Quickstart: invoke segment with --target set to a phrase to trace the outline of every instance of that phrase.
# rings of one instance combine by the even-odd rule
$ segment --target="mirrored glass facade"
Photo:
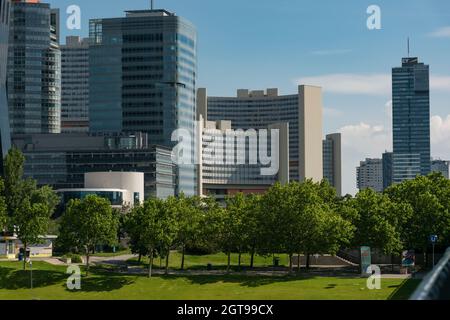
[[[430,137],[430,97],[429,66],[419,62],[418,58],[403,58],[402,63],[402,67],[393,68],[392,73],[393,120],[393,183],[399,183],[405,180],[413,179],[418,175],[425,175],[429,174],[431,170]]]
[[[164,10],[144,10],[140,11],[128,11],[124,18],[96,19],[90,21],[90,39],[91,43],[90,54],[90,132],[124,132],[138,131],[147,133],[151,143],[172,147],[176,144],[170,140],[175,129],[184,128],[194,133],[194,124],[196,112],[196,75],[197,63],[196,48],[197,44],[195,27],[184,19]],[[177,168],[177,191],[190,195],[196,194],[196,170],[194,166]]]
[[[59,32],[58,28],[59,20],[59,11],[50,9],[50,4],[31,2],[13,2],[11,13],[8,76],[8,94],[11,129],[13,133],[60,133],[61,93],[61,55],[59,47]]]
[[[3,159],[7,152],[10,146],[10,130],[8,113],[7,90],[6,84],[7,64],[8,50],[9,28],[10,19],[9,15],[10,9],[10,0],[0,0],[0,161],[0,176],[3,172]]]

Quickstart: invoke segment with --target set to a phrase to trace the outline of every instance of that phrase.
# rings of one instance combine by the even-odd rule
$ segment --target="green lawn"
[[[227,255],[223,253],[215,253],[217,254],[203,255],[185,255],[185,269],[206,269],[208,263],[212,264],[214,269],[224,269],[227,265]],[[169,267],[172,269],[180,269],[181,266],[182,254],[176,251],[172,251],[169,258]],[[273,265],[273,256],[267,257],[255,255],[254,260],[254,267],[268,267]],[[275,256],[280,259],[280,266],[288,266],[289,262],[288,254],[280,254]],[[250,254],[242,254],[241,261],[241,267],[247,267],[250,265]],[[233,253],[231,256],[231,264],[236,270],[238,265],[238,254]],[[164,268],[165,261],[158,258],[154,260],[154,267],[158,268],[161,264]],[[143,265],[148,266],[149,259],[146,257],[142,257],[141,261]],[[133,258],[129,260],[129,264],[137,264],[137,258]]]
[[[73,292],[67,290],[65,284],[67,277],[65,273],[65,267],[50,265],[44,262],[33,262],[34,289],[30,291],[30,272],[21,270],[21,264],[17,262],[0,262],[0,300],[9,299],[78,299],[178,299],[182,300],[209,299],[276,299],[343,299],[347,300],[364,299],[406,299],[418,284],[418,280],[405,280],[383,279],[381,290],[368,290],[365,284],[366,280],[359,278],[320,277],[305,276],[293,277],[219,276],[175,276],[161,277],[157,276],[150,279],[144,276],[126,276],[94,270],[89,277],[83,277],[81,285],[82,290]]]

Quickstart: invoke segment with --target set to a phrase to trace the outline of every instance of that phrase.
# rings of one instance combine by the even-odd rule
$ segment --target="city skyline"
[[[259,89],[279,87],[281,95],[291,93],[299,83],[324,86],[324,132],[341,132],[343,136],[343,193],[355,193],[355,168],[361,160],[367,157],[380,157],[385,150],[392,151],[390,72],[407,53],[406,39],[411,36],[411,55],[417,56],[431,66],[431,109],[432,157],[445,159],[450,158],[450,152],[446,146],[446,141],[450,136],[450,123],[448,99],[450,92],[450,75],[446,53],[450,48],[448,28],[448,15],[450,4],[442,1],[429,1],[425,4],[420,1],[396,2],[378,1],[382,15],[382,29],[369,31],[366,26],[368,1],[352,1],[344,6],[331,1],[326,4],[307,4],[297,1],[283,1],[277,4],[267,1],[240,3],[233,1],[225,3],[215,3],[199,0],[189,4],[178,0],[155,1],[155,7],[167,9],[185,17],[196,25],[199,35],[199,56],[198,87],[207,87],[212,95],[219,96],[232,95],[237,88]],[[81,7],[82,29],[69,31],[64,26],[65,9],[74,1],[49,1],[54,6],[61,8],[62,24],[62,39],[67,35],[87,36],[89,18],[123,16],[124,9],[141,9],[150,7],[149,0],[135,1],[132,5],[125,3],[112,6],[103,1],[91,2],[80,0],[75,3]],[[346,37],[335,37],[337,31]],[[232,15],[234,23],[226,23]]]

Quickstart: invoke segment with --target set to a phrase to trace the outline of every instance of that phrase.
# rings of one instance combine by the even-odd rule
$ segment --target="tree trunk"
[[[307,253],[306,254],[306,269],[309,270],[310,268],[310,256],[309,252]]]
[[[168,249],[165,261],[165,275],[168,275],[169,261],[170,249]]]
[[[142,254],[143,253],[139,252],[138,259],[138,263],[141,263]]]
[[[254,261],[255,249],[255,245],[253,245],[252,248],[251,253],[250,268],[252,268],[253,270],[254,265]]]
[[[239,250],[238,258],[238,262],[239,272],[241,269],[241,259],[242,253],[241,255],[241,250]]]
[[[26,259],[27,245],[25,242],[23,245],[24,250],[23,261],[23,270],[26,270]]]
[[[152,271],[153,261],[154,257],[153,248],[150,249],[149,266],[149,272],[148,277],[151,278],[152,276]]]
[[[86,276],[90,275],[89,274],[89,263],[90,253],[89,249],[87,250],[86,251]]]
[[[182,255],[181,266],[181,270],[184,270],[185,258],[185,245],[183,245],[182,248]]]
[[[301,271],[300,256],[300,252],[298,255],[298,259],[297,272],[299,273]]]
[[[230,271],[231,259],[231,252],[228,252],[227,267],[227,273],[231,272]]]
[[[290,275],[293,269],[293,264],[292,260],[293,254],[289,253],[289,273]]]

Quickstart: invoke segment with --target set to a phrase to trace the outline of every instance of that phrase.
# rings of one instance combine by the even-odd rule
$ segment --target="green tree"
[[[2,178],[0,178],[0,232],[6,228],[8,219],[7,211],[7,207],[4,195],[4,183]]]
[[[110,203],[108,200],[95,195],[90,195],[83,199],[79,199],[71,200],[68,205],[66,210],[63,215],[60,227],[60,237],[66,242],[70,242],[75,247],[84,250],[86,257],[86,274],[89,274],[89,266],[90,255],[95,249],[96,245],[115,245],[117,242],[117,237],[119,221],[118,215],[113,211]]]
[[[127,232],[131,238],[137,241],[138,248],[146,248],[146,251],[149,256],[149,269],[148,274],[149,278],[152,277],[152,269],[156,251],[161,243],[163,230],[163,224],[161,219],[164,213],[164,204],[162,200],[158,199],[150,199],[145,201],[143,205],[133,208],[127,223]]]
[[[161,253],[164,254],[165,260],[165,274],[168,274],[170,252],[172,248],[176,243],[179,224],[177,219],[179,215],[179,211],[183,210],[184,202],[175,197],[170,197],[164,201],[163,204],[160,217],[160,227],[161,225],[160,241]]]
[[[188,198],[181,194],[178,199],[179,205],[178,211],[175,213],[177,224],[178,225],[176,239],[176,243],[181,249],[182,256],[181,261],[181,270],[184,270],[185,260],[186,247],[191,244],[191,245],[195,244],[198,239],[200,235],[200,221],[202,213],[201,205],[202,203],[200,197],[194,197]]]
[[[246,247],[248,248],[250,255],[250,268],[254,268],[254,258],[256,253],[261,246],[264,235],[264,231],[262,227],[262,222],[265,218],[262,212],[261,203],[261,195],[251,194],[247,196],[246,207],[245,225],[247,237],[246,238]]]
[[[230,270],[231,254],[235,249],[238,253],[238,266],[241,267],[241,259],[242,253],[246,251],[246,246],[248,243],[248,230],[246,224],[246,220],[248,207],[246,198],[243,193],[238,193],[233,196],[226,198],[226,209],[223,213],[222,232],[222,248],[227,255],[227,272]]]
[[[371,189],[366,189],[359,192],[351,202],[353,207],[357,213],[353,218],[352,222],[356,228],[352,244],[357,247],[364,245],[380,249],[386,254],[392,254],[399,253],[403,247],[401,239],[401,235],[399,229],[398,221],[395,217],[399,215],[409,216],[410,212],[406,206],[398,207],[385,195],[378,193]],[[395,214],[391,214],[394,210]]]
[[[411,211],[402,222],[400,230],[404,244],[407,248],[413,248],[422,250],[424,254],[426,263],[426,254],[429,243],[429,236],[435,234],[439,236],[439,243],[445,245],[450,242],[450,180],[446,179],[439,173],[433,173],[428,176],[420,176],[413,180],[405,181],[389,188],[386,193],[392,201],[403,207],[409,207]]]
[[[35,180],[29,179],[23,179],[23,169],[25,158],[21,152],[16,148],[11,148],[4,161],[4,197],[8,215],[8,221],[6,229],[17,234],[18,239],[22,241],[24,252],[26,252],[30,244],[38,243],[42,240],[41,236],[45,235],[48,231],[51,216],[58,202],[58,198],[51,188],[47,187],[38,188]],[[26,267],[26,263],[24,258],[24,270]]]
[[[27,252],[29,245],[38,243],[42,241],[41,237],[45,235],[48,231],[51,217],[59,200],[53,190],[49,187],[44,187],[35,189],[21,200],[20,205],[15,211],[11,219],[11,222],[14,227],[18,239],[22,242],[24,251]],[[26,269],[26,262],[24,258],[23,268]]]

